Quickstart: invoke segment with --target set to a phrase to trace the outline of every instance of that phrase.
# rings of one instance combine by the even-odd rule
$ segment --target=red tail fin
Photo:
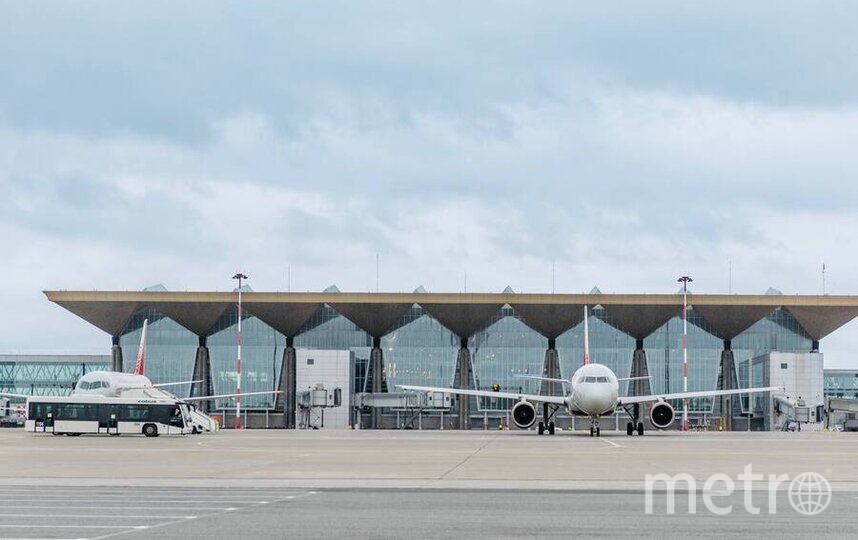
[[[140,344],[138,350],[134,373],[136,375],[144,375],[145,368],[146,346],[148,319],[145,318],[142,331]]]

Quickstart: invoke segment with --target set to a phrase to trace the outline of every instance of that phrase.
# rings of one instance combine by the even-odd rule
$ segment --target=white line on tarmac
[[[623,447],[623,446],[616,443],[608,439],[599,439],[606,443],[611,445],[614,447],[620,448]]]
[[[107,515],[87,514],[53,514],[47,515],[43,513],[39,514],[25,513],[10,513],[8,514],[0,513],[0,518],[11,517],[38,517],[43,519],[66,518],[77,518],[116,519],[176,519],[180,518],[187,519],[196,519],[197,516],[179,515],[119,515],[111,514]]]
[[[85,506],[72,506],[62,505],[62,509],[93,509],[97,510],[116,509],[120,509],[129,510],[129,505],[119,506],[106,506],[98,505],[96,508],[91,505]],[[30,509],[43,508],[56,509],[58,505],[0,505],[0,509]],[[163,510],[168,509],[163,506],[142,506],[134,505],[134,510],[145,509]],[[226,509],[222,507],[194,507],[188,509],[197,510],[212,510],[216,511]]]
[[[149,504],[154,503],[175,504],[173,503],[192,504],[199,504],[187,499],[141,499],[127,498],[128,505],[132,507],[134,502],[137,501]],[[251,500],[220,499],[214,500],[199,501],[199,503],[206,504],[255,504],[261,501],[259,496]],[[49,502],[56,501],[58,505],[68,498],[58,498],[34,496],[30,498],[24,497],[14,497],[15,501],[23,502],[28,500]],[[86,501],[92,503],[109,503],[116,502],[116,498],[92,498],[86,497]]]
[[[82,529],[129,529],[140,530],[150,528],[148,525],[46,525],[24,524],[0,524],[0,528],[41,529],[67,528]]]

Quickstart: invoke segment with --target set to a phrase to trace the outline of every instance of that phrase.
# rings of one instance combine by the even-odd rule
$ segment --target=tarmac
[[[204,435],[149,438],[137,436],[55,436],[8,429],[0,432],[0,538],[234,538],[338,538],[356,536],[371,538],[448,538],[452,536],[499,538],[568,536],[573,533],[600,536],[721,537],[725,536],[858,537],[858,433],[654,432],[638,437],[610,431],[595,439],[583,432],[563,432],[551,437],[523,431],[225,431]],[[806,516],[791,507],[790,481],[807,472],[823,475],[833,489],[828,507],[818,515]],[[645,505],[646,475],[686,475],[693,481],[691,498],[685,483],[678,486],[674,511],[670,512],[664,484],[655,486],[650,512]],[[723,481],[708,492],[731,511],[728,519],[708,511],[705,483],[716,473]],[[774,511],[768,493],[770,474],[786,478],[775,490]],[[747,483],[741,478],[749,466],[756,480]],[[758,515],[747,509],[746,500],[762,509]],[[736,490],[725,491],[724,476],[728,477]]]

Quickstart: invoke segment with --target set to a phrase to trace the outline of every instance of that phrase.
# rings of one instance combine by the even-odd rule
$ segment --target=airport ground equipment
[[[858,413],[858,399],[849,399],[845,398],[827,397],[825,405],[825,427],[831,429],[840,424],[845,431],[856,423],[855,418]]]
[[[339,407],[342,405],[342,389],[336,388],[330,391],[320,384],[316,384],[308,390],[298,394],[298,400],[299,416],[300,420],[299,427],[303,429],[318,429],[324,427],[324,412],[326,408]]]
[[[357,412],[356,416],[360,418],[360,411],[364,408],[375,410],[386,409],[397,411],[397,417],[400,412],[404,412],[405,416],[402,424],[397,420],[397,426],[407,428],[420,428],[420,417],[425,412],[439,412],[443,415],[443,411],[451,411],[453,403],[453,397],[451,393],[443,392],[391,392],[389,393],[359,393],[355,395],[355,408]]]

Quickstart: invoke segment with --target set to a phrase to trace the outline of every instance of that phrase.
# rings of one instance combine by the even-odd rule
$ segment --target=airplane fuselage
[[[612,414],[617,408],[619,401],[619,384],[616,376],[610,368],[602,364],[590,363],[582,366],[570,378],[569,386],[570,390],[565,402],[568,412],[573,415],[595,417]]]

